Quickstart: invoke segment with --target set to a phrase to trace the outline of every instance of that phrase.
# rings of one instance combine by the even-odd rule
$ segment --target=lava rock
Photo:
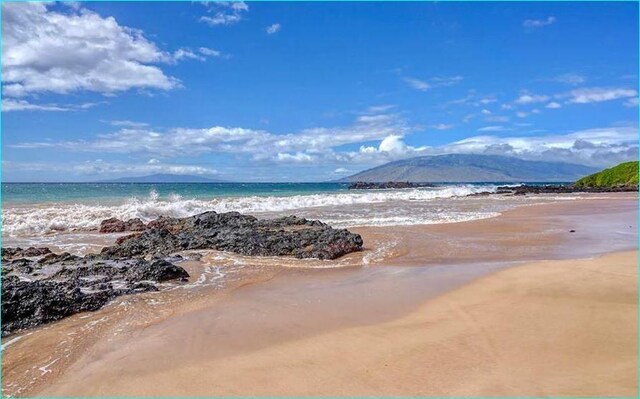
[[[496,193],[501,194],[521,195],[532,194],[554,194],[577,193],[594,193],[617,192],[638,192],[638,186],[599,187],[584,187],[572,185],[553,185],[549,184],[547,185],[522,185],[513,187],[509,186],[502,186],[497,188]]]
[[[38,261],[25,258],[2,262],[2,337],[19,329],[30,328],[60,319],[79,312],[97,310],[118,296],[158,290],[156,283],[172,280],[185,281],[190,275],[182,268],[164,260],[126,259],[119,260],[105,259],[95,255],[80,257],[65,253],[61,254],[51,254]]]
[[[14,248],[10,247],[3,247],[1,251],[2,259],[8,259],[26,257],[32,257],[43,256],[51,253],[50,248],[42,247],[31,247],[24,249],[18,247]]]
[[[233,252],[245,255],[260,256],[291,256],[303,258],[334,259],[348,253],[361,250],[363,242],[360,236],[343,229],[335,229],[319,221],[291,216],[268,220],[261,220],[249,215],[244,215],[237,212],[217,213],[212,211],[181,219],[163,218],[148,223],[146,231],[136,235],[131,235],[118,241],[116,245],[104,248],[99,256],[108,259],[117,259],[147,256],[164,257],[183,250],[210,249]]]

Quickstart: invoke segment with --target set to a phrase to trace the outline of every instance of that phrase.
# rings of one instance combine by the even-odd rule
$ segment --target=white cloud
[[[143,128],[149,126],[148,123],[131,121],[129,120],[113,120],[109,121],[105,121],[113,126],[132,128]]]
[[[529,114],[526,112],[518,111],[517,113],[516,111],[516,116],[520,118],[524,118],[528,116]]]
[[[151,160],[150,162],[141,164],[135,164],[115,162],[110,162],[99,159],[85,162],[73,163],[21,162],[3,161],[2,165],[5,170],[22,172],[29,171],[43,171],[70,174],[77,176],[108,177],[110,178],[122,176],[126,176],[145,175],[157,173],[164,173],[180,175],[194,175],[211,176],[220,174],[216,169],[197,165],[191,165],[167,163],[162,163],[157,160]]]
[[[638,158],[637,127],[613,127],[611,128],[588,129],[567,134],[555,134],[540,136],[507,137],[487,136],[475,136],[446,145],[437,150],[441,152],[468,153],[487,153],[514,156],[527,159],[570,162],[601,166],[609,166],[619,162]]]
[[[538,95],[527,93],[520,95],[515,101],[516,104],[530,104],[542,102],[549,100],[549,96],[543,95]]]
[[[345,168],[343,168],[341,167],[336,169],[332,172],[335,174],[345,174],[350,172],[350,170]]]
[[[481,109],[481,113],[485,115],[490,115],[491,113],[492,112],[487,109],[483,109],[482,111]]]
[[[413,77],[407,77],[403,78],[404,82],[411,87],[417,90],[422,91],[426,91],[432,88],[436,87],[440,87],[451,86],[460,83],[464,78],[461,76],[452,76],[450,77],[434,77],[427,80],[418,79]]]
[[[538,28],[550,25],[556,22],[556,18],[554,16],[550,16],[545,19],[528,19],[523,22],[523,26],[526,28]]]
[[[456,126],[452,124],[447,124],[441,123],[439,124],[438,124],[431,126],[433,129],[440,130],[448,130]]]
[[[315,158],[311,155],[306,153],[301,152],[291,153],[277,153],[277,160],[291,163],[310,163],[314,162]]]
[[[111,94],[134,88],[168,90],[179,87],[179,80],[165,75],[161,69],[153,64],[171,61],[172,55],[159,49],[154,43],[145,38],[142,31],[122,26],[112,17],[103,17],[87,9],[66,8],[64,12],[51,10],[51,3],[2,3],[2,46],[3,96],[18,97],[42,92],[65,93],[83,90]]]
[[[198,50],[200,53],[206,56],[218,57],[222,57],[223,55],[220,51],[213,49],[212,49],[205,47],[200,47]]]
[[[2,112],[27,111],[54,111],[58,112],[83,110],[91,108],[100,104],[101,103],[94,103],[90,102],[79,104],[35,104],[28,101],[9,98],[4,98],[2,101]]]
[[[277,23],[275,23],[271,25],[266,27],[266,33],[270,35],[274,34],[280,31],[281,29],[281,24]]]
[[[379,105],[371,106],[367,108],[367,112],[372,113],[379,113],[388,111],[396,107],[397,107],[397,105],[391,104],[382,104],[384,105]]]
[[[428,83],[426,81],[414,78],[404,78],[405,83],[406,83],[412,88],[421,91],[426,91],[431,88],[431,85]]]
[[[546,108],[553,109],[557,109],[563,107],[557,102],[550,102],[544,107]]]
[[[195,156],[214,153],[226,153],[250,155],[255,161],[299,162],[310,162],[333,157],[333,148],[348,144],[380,140],[392,135],[404,135],[407,131],[404,121],[391,114],[361,115],[351,126],[332,128],[316,128],[306,129],[296,133],[276,134],[260,130],[216,126],[203,129],[177,128],[166,131],[158,131],[145,127],[125,127],[114,133],[99,136],[91,140],[21,143],[12,146],[15,148],[60,148],[72,151],[129,154],[145,154],[157,157]]]
[[[70,108],[65,107],[52,104],[33,104],[23,100],[8,99],[6,98],[2,100],[2,112],[23,111],[70,111]]]
[[[249,8],[245,2],[241,1],[220,1],[218,2],[204,2],[200,3],[207,7],[209,13],[214,14],[211,16],[202,16],[200,20],[212,26],[223,25],[231,25],[237,23],[243,19],[244,13],[248,12]]]
[[[206,59],[204,56],[194,52],[190,49],[182,48],[183,49],[179,49],[173,53],[172,58],[172,62],[176,62],[180,61],[184,59],[193,59],[201,61],[203,61]]]
[[[594,87],[592,88],[584,88],[571,91],[568,95],[570,97],[568,101],[570,103],[583,104],[588,103],[608,101],[625,98],[635,97],[639,96],[636,90],[627,88],[610,88]]]
[[[457,84],[461,82],[464,78],[461,76],[452,76],[450,77],[435,77],[431,79],[431,81],[434,87],[443,86],[449,86]]]
[[[481,128],[477,129],[477,131],[482,132],[495,132],[508,130],[506,127],[502,126],[488,126]]]

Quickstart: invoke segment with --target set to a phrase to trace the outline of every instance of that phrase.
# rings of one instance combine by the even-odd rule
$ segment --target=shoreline
[[[256,350],[238,352],[219,358],[195,360],[189,363],[176,363],[165,370],[154,365],[129,364],[129,357],[120,358],[126,371],[91,367],[80,375],[41,393],[45,395],[182,395],[263,396],[297,395],[346,396],[395,395],[580,396],[614,396],[633,397],[637,395],[637,309],[636,304],[637,286],[629,287],[625,280],[637,278],[637,251],[615,253],[588,260],[539,261],[504,270],[479,279],[424,303],[415,311],[387,322],[333,330],[323,334],[266,346]],[[600,270],[605,264],[614,265],[614,270],[604,275]],[[576,285],[575,278],[583,281]]]
[[[257,351],[264,347],[281,345],[283,342],[269,341],[269,336],[280,329],[280,341],[291,342],[344,329],[383,323],[402,317],[427,302],[489,274],[493,274],[497,267],[507,267],[530,259],[532,253],[554,258],[562,254],[548,251],[554,248],[575,246],[583,237],[567,235],[567,220],[563,220],[562,213],[575,213],[567,203],[557,202],[550,204],[519,207],[495,218],[450,224],[375,228],[357,228],[352,230],[364,235],[366,240],[375,243],[384,241],[375,234],[402,240],[409,236],[416,242],[446,243],[435,248],[420,248],[410,240],[402,246],[393,247],[381,263],[374,261],[369,268],[341,268],[330,270],[281,269],[269,276],[263,276],[214,298],[202,298],[202,309],[220,309],[219,301],[230,309],[239,306],[249,306],[248,310],[260,313],[263,309],[251,305],[251,292],[261,292],[271,299],[282,294],[282,290],[291,287],[288,298],[302,299],[303,290],[308,293],[321,286],[335,288],[329,293],[337,295],[332,304],[328,295],[318,297],[322,302],[315,307],[300,301],[297,306],[305,308],[321,321],[317,324],[309,323],[307,319],[294,321],[292,333],[282,335],[282,331],[292,326],[291,318],[278,319],[273,311],[268,315],[275,318],[265,336],[243,337],[256,343],[257,347],[247,347],[242,341],[231,345],[232,350]],[[170,310],[164,317],[133,334],[114,338],[113,344],[104,342],[109,332],[117,331],[116,327],[102,329],[100,334],[95,333],[96,339],[80,350],[83,354],[71,360],[67,371],[53,369],[46,373],[46,381],[41,381],[25,393],[49,394],[45,387],[64,386],[64,380],[72,380],[86,368],[106,371],[99,364],[107,365],[109,357],[118,352],[113,346],[123,344],[131,348],[131,340],[139,343],[164,341],[168,344],[184,339],[185,330],[176,335],[179,325],[194,327],[200,323],[198,305],[184,311]],[[599,199],[579,200],[582,205],[591,203],[591,208],[587,205],[586,215],[570,215],[570,222],[579,224],[578,233],[587,236],[594,233],[581,230],[594,220],[594,209],[602,208]],[[605,214],[609,224],[625,217],[613,206],[596,213],[595,220]],[[7,355],[14,358],[20,347],[27,349],[29,341],[34,343],[32,334],[26,339],[15,342],[10,346]],[[234,328],[250,328],[251,324],[228,318],[230,325],[224,336],[228,340]],[[342,315],[336,315],[329,309],[341,306],[340,299],[352,302]],[[347,256],[344,263],[358,264],[368,252]],[[445,239],[455,237],[469,247],[468,251],[458,249]],[[449,262],[443,262],[442,254],[455,249],[457,258]],[[488,230],[494,234],[490,242],[498,243],[497,248],[490,248],[484,234]],[[626,248],[609,247],[606,242],[601,244],[603,252],[624,250]],[[209,350],[210,359],[232,355],[229,353],[213,353]],[[546,209],[544,217],[531,213],[532,209]],[[295,316],[295,308],[289,303],[284,312]],[[61,329],[63,322],[52,326],[45,334]],[[364,311],[360,317],[353,318],[353,307]],[[531,225],[522,225],[526,218],[539,221]],[[352,298],[346,297],[343,285],[348,285]],[[204,342],[212,337],[201,336],[194,341]],[[377,291],[375,295],[364,295],[372,288]],[[426,290],[418,283],[425,283],[432,291]],[[521,249],[532,246],[535,250],[527,252]],[[385,301],[384,295],[395,297],[390,301]],[[190,313],[193,320],[179,321],[181,317],[188,319]],[[169,354],[158,354],[158,361]],[[628,198],[615,202],[630,203]],[[599,248],[590,247],[595,255]],[[219,329],[219,323],[213,322],[213,327]],[[180,348],[176,348],[177,354],[184,353]],[[403,289],[407,290],[406,295],[399,293]],[[353,298],[360,293],[364,298]],[[272,307],[278,302],[266,303]],[[368,313],[377,313],[374,318]],[[254,301],[260,299],[254,295]]]

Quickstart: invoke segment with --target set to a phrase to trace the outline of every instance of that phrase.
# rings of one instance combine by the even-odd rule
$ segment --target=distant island
[[[162,174],[152,174],[152,175],[133,177],[125,177],[116,179],[104,180],[98,182],[100,183],[218,183],[225,182],[224,180],[207,178],[202,176],[190,175]]]
[[[581,187],[599,187],[603,188],[618,187],[629,187],[638,186],[639,165],[638,161],[624,162],[612,168],[605,169],[601,171],[582,178],[575,183],[576,186]]]
[[[371,169],[366,170],[340,180],[340,182],[386,182],[390,181],[415,182],[544,182],[570,182],[597,171],[597,169],[589,166],[560,162],[529,161],[513,157],[490,155],[464,154],[450,154],[434,156],[423,156],[391,162]]]

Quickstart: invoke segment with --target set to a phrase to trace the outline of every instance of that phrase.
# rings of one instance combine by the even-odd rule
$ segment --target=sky
[[[435,2],[386,3],[290,2],[114,2],[18,3],[2,2],[2,181],[87,181],[162,173],[198,175],[232,181],[331,181],[396,159],[451,153],[498,154],[534,160],[563,161],[603,167],[638,158],[638,4],[633,2],[574,3],[541,2],[485,3]]]

